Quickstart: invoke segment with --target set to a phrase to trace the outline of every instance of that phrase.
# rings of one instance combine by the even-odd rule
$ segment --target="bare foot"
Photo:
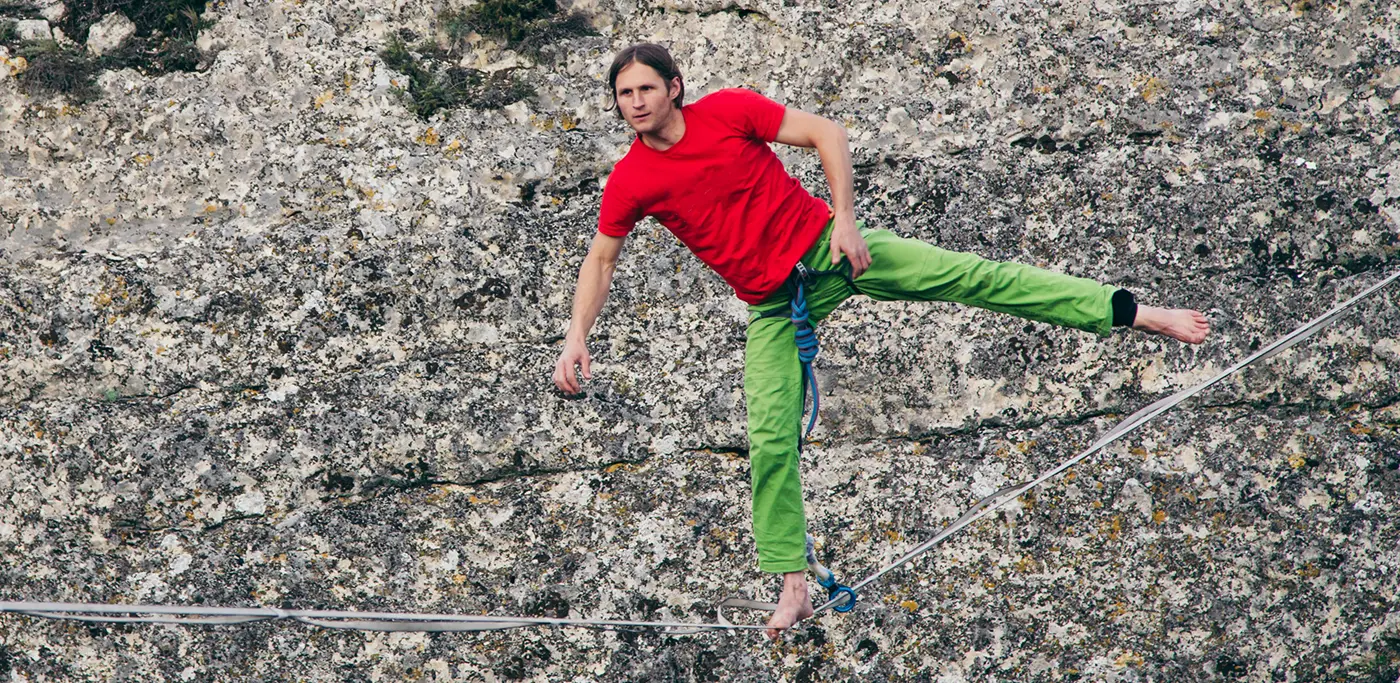
[[[1197,311],[1185,309],[1165,309],[1156,307],[1139,305],[1132,328],[1152,334],[1160,334],[1181,341],[1193,344],[1198,344],[1204,341],[1210,332],[1209,324],[1204,315]]]
[[[775,641],[779,638],[782,631],[792,626],[801,620],[812,616],[814,611],[804,574],[799,571],[784,575],[784,585],[775,612],[767,623],[768,628],[766,634],[770,640]]]

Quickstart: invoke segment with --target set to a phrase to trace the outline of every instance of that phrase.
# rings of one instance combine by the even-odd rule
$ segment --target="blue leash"
[[[807,392],[811,394],[811,413],[805,430],[798,440],[799,450],[813,429],[818,419],[820,395],[812,364],[819,351],[819,342],[814,328],[809,319],[808,303],[805,296],[805,287],[814,275],[832,271],[812,271],[799,261],[795,266],[789,281],[791,292],[791,311],[790,318],[795,328],[795,339],[803,376],[803,410],[805,410]],[[819,584],[828,591],[828,601],[844,600],[833,608],[839,612],[848,612],[854,608],[858,599],[857,593],[849,587],[838,582],[834,574],[817,560],[812,536],[808,535],[806,539],[806,559]]]
[[[812,362],[819,353],[819,345],[815,330],[809,320],[808,304],[805,297],[805,286],[813,273],[799,261],[795,267],[790,283],[792,289],[790,318],[795,328],[795,339],[803,375],[803,409],[806,410],[806,396],[810,392],[812,405],[810,417],[805,430],[799,441],[799,448],[816,425],[819,409],[819,389],[812,367]]]

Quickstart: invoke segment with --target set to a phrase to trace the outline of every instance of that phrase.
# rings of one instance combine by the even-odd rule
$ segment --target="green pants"
[[[972,254],[951,252],[883,230],[861,230],[873,259],[870,268],[853,281],[841,275],[822,275],[805,289],[812,322],[818,322],[854,293],[880,300],[952,301],[1108,336],[1113,318],[1110,300],[1115,288],[1086,279],[1059,274],[1020,264],[988,261]],[[747,405],[751,472],[753,528],[762,571],[785,572],[805,570],[805,524],[798,452],[803,406],[803,385],[792,325],[786,314],[790,294],[784,289],[751,308],[747,332],[744,385]],[[830,225],[801,261],[816,270],[830,270]],[[843,262],[840,267],[849,274],[849,266]]]

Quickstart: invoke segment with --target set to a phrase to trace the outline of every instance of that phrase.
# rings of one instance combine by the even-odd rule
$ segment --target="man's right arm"
[[[595,234],[589,252],[581,266],[577,282],[570,324],[565,336],[564,348],[556,364],[553,377],[555,385],[567,394],[578,394],[582,389],[575,373],[576,368],[581,368],[584,379],[591,379],[590,359],[586,344],[587,337],[607,298],[614,271],[626,237],[613,237],[600,232]]]

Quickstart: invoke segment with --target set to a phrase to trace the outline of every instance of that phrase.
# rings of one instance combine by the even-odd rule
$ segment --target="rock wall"
[[[394,93],[402,78],[377,57],[391,30],[438,36],[440,3],[210,2],[200,43],[209,68],[150,79],[128,69],[101,76],[102,99],[80,106],[21,94],[12,74],[0,82],[0,593],[18,599],[712,620],[714,602],[733,594],[772,599],[778,582],[757,572],[749,525],[741,382],[744,306],[661,227],[649,221],[632,236],[592,343],[597,377],[582,400],[564,400],[548,383],[606,175],[631,138],[604,104],[611,52],[640,39],[667,43],[685,71],[688,97],[739,84],[845,124],[854,145],[859,218],[910,237],[1128,286],[1144,301],[1206,310],[1215,334],[1199,348],[1123,332],[1106,339],[947,304],[849,303],[822,326],[823,420],[803,457],[808,513],[824,559],[844,577],[861,578],[944,526],[982,495],[1051,467],[1154,398],[1202,380],[1400,267],[1400,6],[1365,2],[1119,1],[577,0],[600,35],[576,38],[536,61],[476,38],[462,63],[485,70],[519,67],[537,94],[502,110],[455,109],[421,122]],[[551,629],[497,634],[362,634],[268,624],[217,629],[84,625],[0,616],[0,676],[15,680],[844,680],[1393,681],[1400,673],[1400,406],[1397,292],[1382,292],[1318,337],[1206,393],[867,590],[857,612],[820,617],[775,646],[751,634],[671,637]],[[809,189],[827,193],[815,153],[779,151]]]

